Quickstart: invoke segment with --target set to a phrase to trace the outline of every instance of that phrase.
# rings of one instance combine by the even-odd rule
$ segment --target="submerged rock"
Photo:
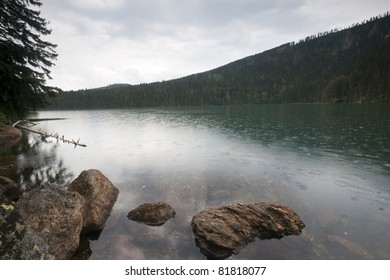
[[[37,235],[29,226],[25,224],[20,215],[15,209],[13,203],[9,201],[3,196],[0,195],[0,260],[30,260],[51,259],[55,258],[49,254],[47,245],[42,238]]]
[[[15,201],[23,194],[24,190],[20,188],[18,184],[9,178],[0,176],[0,196],[1,194],[3,195],[9,199],[13,201]]]
[[[49,252],[58,259],[68,259],[73,255],[79,244],[79,239],[82,228],[83,220],[83,206],[84,200],[77,192],[70,192],[55,186],[45,186],[40,188],[24,193],[16,204],[16,209],[21,215],[25,222],[46,242],[49,247]]]
[[[160,226],[164,224],[168,220],[174,217],[176,213],[174,209],[168,204],[163,202],[159,202],[157,203],[145,203],[139,206],[128,213],[127,217],[131,220],[153,226]]]
[[[17,188],[17,184],[12,180],[6,177],[0,176],[0,195],[4,194],[7,195],[7,191],[8,192],[13,189]]]
[[[351,241],[343,237],[335,235],[329,235],[328,238],[331,241],[335,242],[339,244],[349,252],[347,253],[353,254],[357,256],[362,259],[374,259],[374,257],[358,244]]]
[[[84,229],[93,231],[102,229],[111,213],[114,204],[120,191],[112,184],[110,180],[103,175],[100,171],[91,169],[91,170],[82,171],[80,175],[69,185],[68,190],[79,193],[85,200],[84,209],[84,218],[83,227]]]
[[[256,238],[263,239],[281,238],[288,235],[299,235],[305,226],[297,214],[292,210],[285,206],[267,202],[260,202],[253,204],[243,204],[239,203],[220,207],[207,209],[194,215],[191,223],[197,246],[203,254],[210,258],[217,259],[225,259],[236,253],[248,243],[254,241]]]
[[[113,244],[107,249],[107,253],[110,258],[110,259],[117,260],[142,260],[146,259],[144,254],[142,250],[138,248],[133,244],[132,244],[129,236],[120,234],[116,236],[115,236],[113,240]]]
[[[6,127],[8,128],[0,129],[0,146],[6,146],[15,144],[20,140],[22,136],[22,132],[18,129],[13,127]]]

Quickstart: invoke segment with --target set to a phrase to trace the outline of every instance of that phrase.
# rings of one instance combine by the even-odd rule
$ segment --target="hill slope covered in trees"
[[[335,102],[390,102],[390,13],[382,15],[340,31],[334,30],[305,38],[297,43],[288,43],[267,51],[239,60],[213,70],[173,80],[137,85],[112,86],[103,88],[65,92],[51,101],[50,109],[58,109],[121,108],[126,107],[200,105],[239,104]]]

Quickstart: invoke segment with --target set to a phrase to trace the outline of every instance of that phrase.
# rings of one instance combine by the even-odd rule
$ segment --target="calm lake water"
[[[258,240],[249,244],[230,259],[390,259],[390,108],[389,104],[341,105],[296,104],[292,105],[264,105],[164,108],[80,111],[44,111],[32,116],[38,118],[65,118],[67,119],[39,122],[36,128],[87,143],[87,148],[58,143],[54,140],[41,141],[39,136],[28,135],[28,148],[22,145],[14,148],[15,158],[11,159],[8,169],[3,168],[0,172],[7,173],[26,187],[53,179],[65,184],[87,169],[100,169],[121,191],[105,229],[99,235],[83,240],[84,251],[77,258],[104,259],[206,259],[195,246],[190,224],[193,214],[206,208],[237,202],[250,203],[262,201],[274,201],[288,206],[298,213],[306,225],[301,236],[286,237],[280,240]],[[168,202],[177,212],[176,216],[161,227],[153,227],[127,220],[126,214],[143,202]]]

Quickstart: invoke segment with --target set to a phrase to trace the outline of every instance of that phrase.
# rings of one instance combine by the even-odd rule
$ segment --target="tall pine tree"
[[[43,5],[39,0],[0,0],[0,111],[9,115],[19,116],[44,104],[47,97],[51,96],[60,91],[58,88],[52,87],[46,85],[46,79],[50,79],[50,72],[49,68],[54,65],[53,61],[57,58],[57,54],[54,49],[57,46],[41,39],[42,35],[49,35],[51,32],[47,25],[47,21],[41,17],[39,8]]]

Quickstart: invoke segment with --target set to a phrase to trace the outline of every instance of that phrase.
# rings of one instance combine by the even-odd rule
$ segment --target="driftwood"
[[[21,123],[29,123],[33,126],[35,125],[34,123],[23,120],[19,120],[12,125],[12,127],[14,127],[28,131],[34,133],[38,134],[46,138],[54,138],[58,140],[56,141],[62,141],[63,143],[67,143],[75,145],[75,147],[78,146],[85,147],[88,145],[80,143],[80,138],[76,141],[72,139],[72,140],[65,139],[64,135],[60,136],[56,133],[54,134],[50,134],[46,132],[42,131],[35,130],[30,127],[25,126],[20,124]]]

